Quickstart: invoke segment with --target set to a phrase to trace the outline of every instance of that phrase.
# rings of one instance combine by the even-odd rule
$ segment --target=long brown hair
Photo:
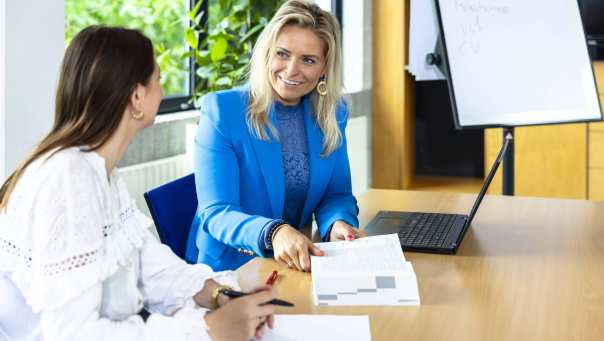
[[[147,86],[155,66],[152,42],[139,31],[117,27],[90,26],[77,34],[67,48],[62,63],[55,101],[55,115],[53,127],[32,152],[7,179],[0,189],[0,211],[6,208],[9,198],[19,179],[29,165],[34,161],[49,152],[56,152],[73,146],[88,146],[89,151],[96,150],[104,144],[117,129],[129,102],[131,95],[138,84]]]

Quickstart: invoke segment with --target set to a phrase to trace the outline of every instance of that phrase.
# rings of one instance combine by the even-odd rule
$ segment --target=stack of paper
[[[275,325],[273,330],[267,328],[261,341],[302,341],[335,340],[358,341],[371,341],[369,321],[368,316],[364,315],[360,316],[320,315],[275,315]]]
[[[324,256],[312,256],[311,261],[314,296],[316,305],[419,305],[420,301],[415,273],[411,264],[405,260],[397,233],[363,238],[352,241],[346,241],[315,244],[325,252]]]

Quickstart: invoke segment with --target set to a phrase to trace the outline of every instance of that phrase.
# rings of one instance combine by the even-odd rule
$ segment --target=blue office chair
[[[197,208],[197,199],[194,178],[194,174],[190,174],[150,190],[143,194],[155,224],[161,241],[172,249],[173,252],[188,263],[192,264],[196,263],[197,255],[193,247],[189,255],[186,254],[189,230]]]

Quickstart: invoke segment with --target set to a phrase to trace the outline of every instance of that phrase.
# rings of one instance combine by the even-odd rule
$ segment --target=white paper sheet
[[[420,301],[417,284],[417,280],[411,263],[405,261],[404,255],[397,234],[389,234],[358,239],[354,241],[346,241],[315,244],[326,253],[322,257],[311,256],[312,278],[315,304],[332,306],[339,305],[419,305]]]
[[[330,340],[363,341],[370,341],[371,337],[370,332],[369,319],[367,315],[354,316],[338,315],[275,315],[275,328],[272,330],[267,328],[265,333],[261,341],[307,341]]]

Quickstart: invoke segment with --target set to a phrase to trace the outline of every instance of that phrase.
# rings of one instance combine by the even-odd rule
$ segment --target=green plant
[[[65,0],[66,34],[66,45],[82,29],[91,25],[121,26],[140,30],[151,39],[155,47],[156,58],[161,70],[161,83],[166,95],[181,95],[187,92],[187,81],[188,65],[181,57],[189,50],[184,42],[185,26],[188,0]]]
[[[245,77],[253,46],[259,34],[284,0],[221,0],[209,2],[209,15],[202,10],[202,0],[187,14],[192,25],[185,30],[185,40],[192,49],[186,57],[193,56],[196,63],[196,87],[194,95],[196,99],[205,93],[222,89],[227,89],[242,84]],[[209,18],[207,28],[203,23]],[[205,35],[205,39],[199,39]]]

